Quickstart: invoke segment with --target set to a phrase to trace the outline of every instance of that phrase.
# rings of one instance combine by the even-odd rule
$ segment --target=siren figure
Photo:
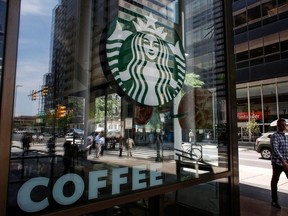
[[[106,48],[108,63],[112,74],[120,87],[126,94],[139,103],[150,106],[157,106],[162,105],[173,100],[180,91],[184,82],[185,76],[185,59],[182,45],[176,32],[172,36],[168,42],[166,39],[167,32],[163,32],[164,28],[156,26],[156,20],[151,15],[144,21],[137,16],[137,20],[128,23],[116,21],[109,30],[109,36],[106,43]]]
[[[147,105],[154,106],[166,103],[174,98],[174,92],[177,85],[168,66],[169,54],[169,48],[163,39],[165,39],[166,34],[162,33],[162,29],[157,31],[156,30],[155,24],[148,21],[146,25],[138,21],[138,23],[134,23],[137,30],[136,34],[127,39],[131,47],[132,57],[125,70],[118,72],[122,81],[132,81],[131,87],[127,93],[133,98],[138,98],[138,102]]]

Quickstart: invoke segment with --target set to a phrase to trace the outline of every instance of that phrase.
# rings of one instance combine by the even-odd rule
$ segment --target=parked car
[[[270,139],[272,135],[275,132],[266,132],[268,133],[263,133],[260,137],[256,139],[255,148],[256,151],[262,155],[260,156],[264,159],[270,159],[271,157],[271,153],[272,151],[270,143]],[[288,133],[285,133],[287,137]]]
[[[265,159],[270,159],[271,157],[271,150],[270,139],[272,135],[275,132],[266,132],[268,133],[263,133],[260,137],[256,139],[255,146],[255,150],[259,153],[260,153],[262,158]]]

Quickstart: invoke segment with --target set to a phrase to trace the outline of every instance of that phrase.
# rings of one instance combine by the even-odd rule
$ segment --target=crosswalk
[[[134,158],[149,159],[157,158],[157,155],[164,159],[172,159],[174,155],[174,151],[169,149],[168,150],[166,149],[162,151],[161,149],[157,153],[157,149],[152,148],[148,148],[147,146],[143,147],[137,147],[132,150],[132,155]],[[118,149],[114,150],[110,150],[106,149],[104,152],[104,156],[102,157],[105,157],[105,155],[111,155],[118,156],[119,158],[119,153],[120,153]],[[124,149],[122,152],[122,157],[127,157],[127,151]],[[91,156],[89,157],[93,157],[95,155],[95,151],[93,149],[91,152]]]

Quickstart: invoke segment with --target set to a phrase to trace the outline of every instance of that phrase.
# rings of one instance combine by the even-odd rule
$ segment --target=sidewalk
[[[271,197],[270,184],[272,173],[272,169],[262,168],[256,168],[249,166],[239,165],[240,196],[240,200],[241,216],[256,216],[260,215],[265,216],[288,216],[288,181],[285,175],[283,173],[280,177],[278,185],[278,191],[279,203],[282,207],[282,209],[278,209],[271,206]],[[248,150],[254,150],[254,143],[247,143],[239,142],[239,151]]]

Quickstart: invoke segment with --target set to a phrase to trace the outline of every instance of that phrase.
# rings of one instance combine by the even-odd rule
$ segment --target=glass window
[[[288,49],[288,31],[281,31],[280,34],[280,49],[282,58],[285,58],[285,55],[287,59],[287,53],[286,53]]]
[[[247,17],[248,22],[251,21],[255,20],[259,18],[261,18],[261,10],[260,5],[257,6],[250,9],[248,9],[247,13],[248,19]]]
[[[248,25],[248,30],[256,29],[257,28],[261,26],[262,25],[261,21],[257,21],[259,22],[252,22],[252,23]]]
[[[286,0],[278,0],[278,13],[279,19],[282,19],[287,18],[288,14],[288,1]]]
[[[270,84],[268,85],[264,85],[262,86],[263,96],[263,105],[264,111],[263,109],[264,115],[264,119],[265,123],[270,123],[276,119],[278,118],[277,115],[276,95],[276,88],[275,84]]]
[[[247,88],[239,88],[236,90],[237,100],[237,113],[238,131],[238,139],[241,140],[249,140],[249,136],[246,130],[246,125],[249,118],[248,109],[248,103]]]
[[[36,1],[38,11],[31,10],[31,1],[22,1],[21,9],[16,85],[17,92],[11,148],[9,186],[7,210],[8,215],[37,214],[45,214],[50,212],[114,198],[160,187],[165,191],[171,191],[171,184],[188,181],[211,181],[215,174],[228,171],[228,135],[226,89],[224,38],[221,1],[196,1],[192,8],[178,7],[179,2],[172,0],[165,7],[158,2],[146,1],[98,1],[56,1]],[[184,46],[184,38],[193,35],[196,39],[189,40],[189,46]],[[201,12],[201,25],[194,30],[193,25],[199,21],[199,9]],[[181,13],[185,22],[178,23]],[[141,196],[132,201],[138,202]],[[182,202],[186,202],[185,198],[181,197]],[[215,190],[219,186],[215,182]]]
[[[288,105],[287,98],[288,94],[287,85],[288,83],[286,82],[282,82],[277,84],[278,99],[279,107],[279,118],[288,118]]]
[[[239,27],[241,28],[234,29],[234,35],[237,35],[247,31],[247,26],[243,26],[245,27]]]
[[[264,46],[266,46],[274,44],[279,43],[279,33],[274,33],[276,34],[271,34],[267,36],[266,35],[263,39],[264,43]]]
[[[258,58],[248,61],[250,62],[250,66],[254,66],[257,65],[265,63],[264,62],[264,58]]]
[[[277,21],[278,17],[277,14],[277,9],[276,0],[272,0],[267,2],[262,5],[262,11],[263,17],[262,21],[263,25],[266,25]]]
[[[280,60],[280,54],[274,54],[272,55],[266,56],[265,58],[265,62],[271,62]]]
[[[250,63],[249,65],[249,61],[245,61],[243,62],[237,63],[236,65],[237,69],[248,67],[249,67]]]
[[[258,48],[250,50],[250,58],[260,57],[263,56],[263,47],[259,47],[261,48]]]
[[[228,184],[228,179],[221,179],[216,181],[212,181],[204,184],[189,187],[185,190],[178,190],[177,193],[166,193],[164,196],[164,200],[165,210],[164,215],[168,216],[177,214],[176,212],[181,205],[181,214],[186,215],[191,215],[191,211],[195,215],[209,215],[211,214],[216,215],[227,214],[227,212],[220,211],[223,207],[224,203],[229,200],[220,200],[220,194],[224,193],[228,193],[229,189]],[[199,194],[205,194],[201,200],[199,198]],[[213,205],[211,205],[211,200],[213,200]],[[224,211],[228,211],[226,206]],[[179,204],[178,208],[174,208]],[[225,199],[229,199],[228,197]]]
[[[261,92],[261,86],[254,86],[256,87],[251,87],[249,88],[250,104],[250,121],[254,121],[255,120],[258,124],[258,125],[262,123],[263,121],[262,107]],[[252,138],[254,138],[254,139],[259,136],[262,130],[263,129],[259,126],[257,127],[259,128],[251,131]]]
[[[235,43],[234,49],[235,51],[233,52],[238,53],[242,52],[247,51],[249,46],[247,45],[249,45],[248,42],[242,42],[244,43],[236,44]]]
[[[246,112],[247,114],[248,110],[248,103],[247,92],[247,88],[240,88],[242,89],[237,89],[237,112]],[[241,119],[245,121],[248,119]],[[238,116],[238,120],[242,120],[239,118]]]
[[[253,40],[249,40],[249,49],[252,50],[259,48],[262,48],[263,46],[263,38],[261,37]]]
[[[264,47],[265,56],[266,55],[272,54],[278,52],[279,52],[279,43],[273,43],[275,44],[271,44]]]
[[[287,6],[288,2],[287,0],[278,0],[278,7],[280,8],[284,6]]]
[[[237,62],[242,61],[248,60],[249,56],[249,55],[248,51],[243,51],[245,52],[237,53],[236,56],[236,60]]]
[[[280,42],[281,52],[287,51],[288,49],[288,40]]]
[[[246,12],[247,11],[243,12],[242,13],[235,16],[234,19],[234,24],[235,22],[234,27],[235,27],[239,26],[243,24],[247,23],[247,19]]]
[[[272,16],[277,14],[277,5],[276,0],[269,0],[271,1],[266,1],[266,2],[262,4],[262,13],[263,15],[262,14],[263,18],[265,16]]]

